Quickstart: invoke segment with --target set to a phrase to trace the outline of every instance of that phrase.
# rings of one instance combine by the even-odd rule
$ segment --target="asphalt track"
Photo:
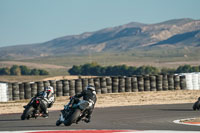
[[[10,114],[0,115],[0,131],[6,131],[39,130],[69,130],[92,129],[115,129],[146,130],[166,130],[189,131],[200,131],[200,126],[194,126],[178,124],[173,123],[173,120],[188,118],[199,117],[200,115],[200,111],[192,111],[192,104],[171,104],[169,105],[156,105],[134,106],[117,107],[101,108],[96,108],[93,113],[92,122],[87,124],[87,123],[81,121],[79,124],[74,124],[69,127],[62,125],[58,127],[55,125],[56,121],[59,117],[60,111],[54,111],[50,112],[50,116],[48,119],[42,118],[27,120],[23,121],[19,119],[21,114]]]

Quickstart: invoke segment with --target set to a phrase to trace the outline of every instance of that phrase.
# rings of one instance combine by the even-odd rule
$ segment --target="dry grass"
[[[46,68],[55,69],[61,69],[66,68],[66,67],[58,65],[47,64],[43,64],[39,63],[40,64],[36,63],[27,62],[13,61],[0,61],[0,66],[5,67],[10,67],[14,65],[24,65],[31,68],[46,69]]]
[[[200,95],[200,91],[196,90],[178,90],[174,91],[169,91],[149,92],[141,92],[123,93],[119,93],[103,94],[99,94],[97,95],[98,101],[97,99],[96,107],[104,107],[123,106],[142,105],[162,104],[170,104],[189,103],[194,103]],[[23,106],[27,104],[29,100],[21,100],[19,101],[13,101],[4,103],[0,103],[0,114],[13,113],[22,113],[23,109]],[[68,103],[68,100],[69,96],[65,96],[61,97],[57,97],[55,103],[52,108],[48,109],[51,110],[59,110],[63,109],[63,106]]]
[[[0,81],[5,82],[30,82],[39,81],[54,80],[62,80],[66,79],[69,80],[74,79],[78,79],[80,76],[52,76],[54,77],[50,76],[0,76]],[[80,77],[83,78],[88,78],[97,77],[95,76],[82,76]]]

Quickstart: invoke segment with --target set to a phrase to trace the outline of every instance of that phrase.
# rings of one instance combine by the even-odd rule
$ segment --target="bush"
[[[176,69],[170,68],[163,68],[162,67],[161,72],[158,68],[150,66],[142,66],[137,68],[137,67],[123,65],[109,66],[105,67],[98,65],[99,64],[92,62],[94,63],[88,63],[83,65],[77,66],[73,66],[68,72],[72,75],[87,75],[104,76],[108,75],[111,76],[123,76],[138,75],[155,74],[167,74],[182,73],[195,72],[199,72],[200,70],[200,66],[194,66],[186,65],[180,66]]]
[[[0,68],[0,75],[49,75],[49,74],[46,70],[34,69],[29,69],[28,67],[24,66],[13,65],[11,68]]]

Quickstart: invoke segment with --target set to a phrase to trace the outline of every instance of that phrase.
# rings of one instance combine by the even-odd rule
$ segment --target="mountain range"
[[[119,26],[107,28],[92,32],[86,32],[79,35],[74,35],[66,36],[54,39],[43,43],[20,45],[5,47],[0,47],[0,59],[20,59],[40,57],[53,56],[59,56],[71,54],[77,54],[79,55],[90,52],[92,53],[111,52],[122,52],[140,49],[157,48],[164,49],[162,48],[169,47],[177,48],[180,47],[200,47],[200,20],[195,20],[187,18],[177,19],[169,20],[164,22],[153,24],[145,24],[141,23],[133,22]]]

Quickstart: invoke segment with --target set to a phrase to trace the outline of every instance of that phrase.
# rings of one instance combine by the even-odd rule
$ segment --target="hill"
[[[137,50],[144,50],[162,49],[164,50],[169,47],[173,46],[173,49],[178,49],[181,47],[190,47],[194,48],[200,46],[200,20],[196,20],[186,18],[182,19],[176,19],[154,24],[145,24],[133,22],[131,23],[119,26],[107,28],[98,31],[92,32],[86,32],[82,34],[78,35],[65,36],[48,41],[43,43],[24,45],[20,45],[0,48],[0,59],[30,59],[38,57],[42,57],[63,56],[71,54],[72,55],[80,55],[96,53],[103,53],[107,52],[112,53],[125,52]]]

